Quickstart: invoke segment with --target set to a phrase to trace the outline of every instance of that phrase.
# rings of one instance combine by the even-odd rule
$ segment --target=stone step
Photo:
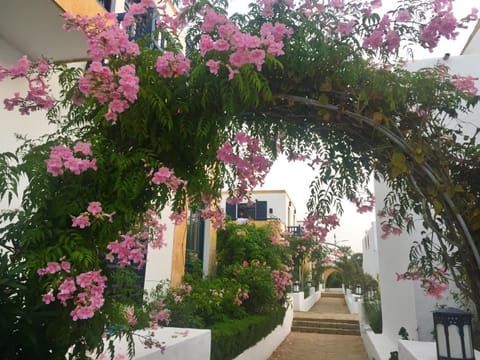
[[[359,321],[355,319],[338,319],[334,317],[321,318],[313,317],[294,317],[291,331],[302,332],[331,334],[346,335],[360,335]]]
[[[330,292],[326,291],[321,293],[321,297],[338,298],[344,298],[344,294],[340,292]]]
[[[323,328],[327,327],[328,328],[333,328],[354,329],[358,329],[359,327],[359,323],[357,322],[344,322],[326,321],[316,322],[300,320],[294,320],[292,326],[306,327]]]
[[[320,323],[325,322],[330,323],[328,322],[341,323],[346,323],[357,324],[359,323],[358,319],[344,319],[338,318],[333,315],[332,317],[304,317],[302,316],[294,317],[293,321],[302,321],[314,323]]]
[[[324,328],[305,326],[292,326],[291,331],[296,332],[320,333],[327,334],[348,335],[352,335],[359,336],[360,334],[360,328],[354,329],[333,328],[325,327]]]

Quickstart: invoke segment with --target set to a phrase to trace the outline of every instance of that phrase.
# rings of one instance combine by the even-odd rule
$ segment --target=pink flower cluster
[[[169,188],[174,191],[178,191],[179,185],[184,187],[187,185],[187,181],[179,179],[175,176],[173,171],[166,167],[161,167],[154,173],[151,182],[157,185],[164,184]]]
[[[374,210],[375,204],[375,197],[373,194],[369,194],[366,198],[358,197],[356,197],[351,200],[357,207],[357,212],[361,214],[362,213],[370,212]]]
[[[122,65],[115,74],[112,71],[108,66],[104,66],[98,61],[93,61],[86,70],[84,76],[79,79],[79,91],[86,97],[93,96],[102,104],[108,103],[108,110],[104,118],[110,121],[116,121],[119,114],[123,112],[130,107],[130,104],[134,103],[137,98],[139,87],[139,80],[136,74],[135,64]]]
[[[104,299],[103,295],[107,278],[104,276],[100,275],[100,271],[89,271],[91,272],[82,273],[75,277],[65,275],[61,274],[57,282],[59,285],[55,295],[53,288],[47,293],[42,296],[42,301],[46,304],[59,300],[63,306],[67,306],[67,301],[72,299],[75,308],[69,313],[74,321],[81,319],[88,319],[93,317],[96,311],[102,307],[104,303]],[[48,262],[46,268],[39,268],[36,272],[41,276],[51,274],[55,274],[61,272],[70,273],[70,263],[65,260],[60,263],[56,262]]]
[[[133,306],[126,306],[124,309],[124,315],[129,325],[134,326],[136,325],[138,321],[136,316],[135,314],[135,310]]]
[[[47,60],[43,58],[35,62],[30,62],[25,54],[19,59],[17,63],[9,68],[6,68],[0,65],[0,81],[4,80],[7,76],[12,79],[23,78],[28,82],[28,90],[26,96],[21,96],[17,91],[12,98],[5,98],[4,103],[5,109],[11,111],[18,107],[19,111],[22,115],[28,115],[33,111],[44,109],[48,110],[52,108],[54,104],[54,100],[50,93],[48,82],[49,77],[53,67],[49,64]]]
[[[98,355],[94,353],[88,353],[87,356],[89,356],[89,359],[96,360],[109,360],[111,359],[110,354],[108,351],[104,351],[100,355],[96,356]],[[125,354],[117,353],[114,358],[114,360],[126,360],[126,356]]]
[[[219,199],[215,199],[211,196],[207,197],[202,194],[202,201],[205,207],[200,211],[200,215],[203,219],[211,221],[212,225],[215,229],[223,228],[225,226],[224,222],[225,214],[223,208],[220,207],[219,203]]]
[[[245,290],[241,288],[238,288],[234,298],[234,303],[239,306],[242,305],[243,302],[249,298],[249,294],[248,290]]]
[[[159,325],[163,325],[167,326],[170,322],[170,315],[171,311],[166,308],[166,304],[164,302],[164,298],[157,300],[149,314],[149,327],[154,330],[158,329]]]
[[[271,239],[272,243],[272,244],[287,247],[291,246],[290,245],[289,241],[282,237],[284,235],[292,235],[289,233],[282,233],[281,235],[277,234],[274,234]]]
[[[124,267],[136,264],[140,269],[145,265],[147,252],[149,243],[152,248],[159,249],[167,245],[164,240],[164,231],[167,229],[166,224],[162,224],[158,216],[154,210],[148,210],[145,215],[143,224],[136,227],[141,230],[134,233],[131,232],[121,235],[122,241],[114,241],[109,243],[107,247],[110,251],[106,256],[107,260],[114,262],[116,257],[118,261],[118,265]]]
[[[262,153],[258,140],[252,138],[245,133],[239,132],[234,139],[233,145],[228,142],[224,143],[217,151],[217,159],[224,162],[227,165],[231,165],[236,176],[238,183],[235,197],[228,200],[231,203],[238,203],[251,191],[256,187],[263,184],[264,180],[270,169],[272,162]]]
[[[397,236],[402,234],[402,229],[395,223],[394,219],[397,214],[397,210],[393,209],[385,209],[378,212],[377,216],[385,219],[380,222],[381,226],[382,234],[381,238],[384,240],[388,238],[391,235],[395,235]],[[407,225],[411,223],[413,220],[412,218],[407,216],[407,217],[403,218],[403,222]]]
[[[156,63],[155,67],[157,72],[163,77],[167,78],[178,77],[187,73],[190,69],[190,60],[186,58],[181,54],[175,54],[170,51],[166,51],[158,57]]]
[[[446,281],[446,269],[436,269],[427,277],[422,276],[419,272],[406,272],[402,274],[396,273],[397,277],[397,281],[404,280],[421,280],[421,286],[424,290],[425,295],[434,297],[435,299],[439,300],[443,298],[443,294],[447,291],[449,287]]]
[[[381,224],[382,236],[380,237],[384,240],[388,238],[391,235],[399,236],[403,233],[402,229],[394,225],[392,222],[388,221],[382,221]]]
[[[285,266],[284,270],[273,270],[272,272],[272,276],[274,281],[275,287],[275,292],[277,296],[278,300],[279,299],[283,298],[286,292],[287,286],[291,285],[292,283],[292,275],[289,268]]]
[[[478,77],[467,76],[453,75],[451,77],[451,81],[456,88],[460,91],[470,96],[474,96],[478,94],[478,89],[475,84],[475,81],[479,79]]]
[[[139,54],[139,47],[134,41],[130,41],[127,29],[119,24],[115,13],[106,12],[92,17],[78,15],[74,16],[67,12],[62,15],[66,21],[65,30],[75,29],[84,33],[87,38],[88,46],[87,53],[94,62],[99,62],[112,56],[121,56],[124,61],[130,56],[135,56]]]
[[[91,144],[79,141],[74,146],[73,151],[69,148],[63,145],[56,146],[51,148],[50,156],[48,160],[46,160],[47,168],[47,172],[55,176],[62,175],[66,169],[77,175],[89,169],[96,171],[97,170],[96,159],[82,158],[74,156],[74,154],[80,154],[86,156],[91,156],[92,154],[90,148]]]
[[[275,4],[283,4],[289,7],[293,8],[294,4],[294,0],[261,0],[259,2],[262,9],[262,14],[266,17],[274,16],[273,15],[273,8]]]
[[[216,12],[211,7],[206,7],[204,11],[204,21],[201,28],[206,34],[201,35],[200,44],[200,53],[203,57],[208,53],[212,51],[223,53],[230,53],[229,58],[229,62],[225,64],[221,61],[212,59],[208,60],[206,64],[212,74],[218,74],[220,65],[225,65],[229,71],[229,79],[231,80],[238,72],[238,68],[245,64],[254,64],[259,72],[265,60],[266,53],[276,56],[284,54],[283,49],[283,38],[291,36],[293,30],[287,29],[284,24],[278,23],[274,25],[270,23],[266,23],[262,25],[260,37],[249,34],[242,33],[238,27],[224,15]],[[216,34],[212,33],[216,30]]]
[[[333,264],[334,264],[334,260],[332,256],[328,255],[327,257],[326,255],[323,265],[325,266],[329,266]]]
[[[164,238],[164,233],[167,229],[167,225],[162,223],[156,211],[151,209],[146,212],[144,223],[144,231],[142,237],[148,239],[151,247],[154,249],[160,249],[166,246]]]
[[[122,241],[117,241],[111,242],[106,246],[110,251],[105,258],[111,262],[115,262],[115,256],[117,257],[119,266],[123,267],[137,264],[138,268],[142,268],[145,264],[146,260],[147,246],[147,242],[143,235],[146,233],[135,234],[135,235],[129,232],[121,236]]]
[[[327,234],[333,229],[339,225],[339,220],[336,214],[327,215],[322,218],[321,219],[317,212],[308,216],[304,221],[304,225],[306,232],[305,237],[313,237],[317,239],[317,241],[322,243],[325,242]]]
[[[391,21],[388,15],[384,15],[377,28],[367,37],[363,41],[363,47],[366,48],[378,49],[381,48],[385,49],[387,53],[391,53],[400,47],[400,43],[401,39],[399,34],[395,29],[391,28]]]
[[[72,222],[72,227],[78,227],[81,229],[91,226],[90,219],[90,215],[97,219],[108,218],[109,222],[113,222],[113,216],[115,215],[115,211],[109,214],[103,212],[101,205],[101,203],[97,201],[94,201],[89,203],[88,207],[86,212],[84,212],[77,216],[71,216]]]

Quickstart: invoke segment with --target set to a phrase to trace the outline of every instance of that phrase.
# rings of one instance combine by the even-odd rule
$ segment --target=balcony
[[[303,235],[304,231],[303,227],[301,226],[287,226],[287,232],[290,233],[295,236],[299,236]]]

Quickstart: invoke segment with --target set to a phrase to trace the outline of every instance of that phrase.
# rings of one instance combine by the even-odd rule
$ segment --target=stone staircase
[[[298,332],[318,333],[323,334],[352,335],[360,336],[360,327],[357,315],[349,314],[344,299],[344,293],[336,291],[324,291],[320,300],[309,312],[295,312],[291,331]]]
[[[340,298],[344,299],[344,295],[345,296],[342,292],[333,291],[329,292],[330,291],[324,291],[326,292],[322,292],[321,296],[324,298]]]
[[[291,330],[295,332],[324,333],[322,334],[352,335],[360,335],[360,331],[359,324],[358,320],[338,319],[332,318],[328,318],[303,317],[299,318],[294,318]]]

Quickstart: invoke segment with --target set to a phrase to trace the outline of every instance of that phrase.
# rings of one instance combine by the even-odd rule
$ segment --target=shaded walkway
[[[308,360],[327,360],[331,359],[352,360],[368,360],[361,337],[357,335],[346,335],[305,332],[292,331],[282,343],[274,352],[268,360],[293,360],[297,359]],[[322,293],[320,300],[311,308],[309,312],[295,312],[293,317],[297,320],[306,319],[315,319],[333,321],[353,321],[358,320],[358,316],[349,313],[342,294],[337,295],[326,293]]]

